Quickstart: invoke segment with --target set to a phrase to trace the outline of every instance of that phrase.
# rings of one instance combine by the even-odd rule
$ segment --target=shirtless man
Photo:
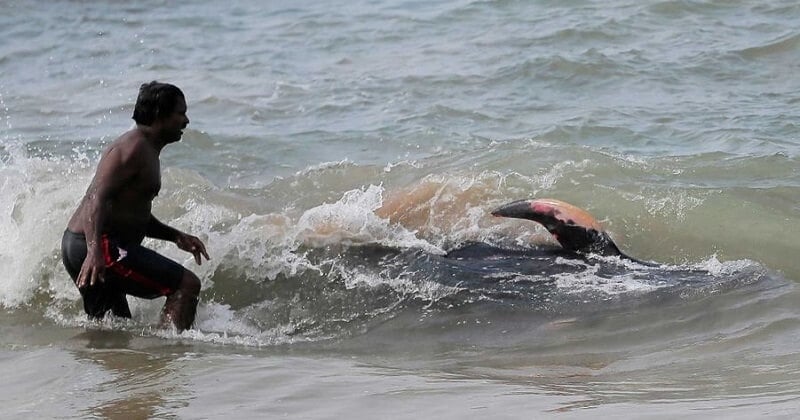
[[[193,254],[197,265],[201,264],[201,256],[209,259],[204,244],[196,237],[179,231],[160,222],[151,214],[152,202],[159,192],[161,183],[159,155],[164,146],[180,140],[184,129],[189,122],[185,97],[177,86],[155,82],[141,85],[133,115],[136,127],[125,133],[108,146],[103,152],[94,177],[77,209],[69,221],[62,240],[62,255],[64,264],[83,297],[85,311],[92,318],[101,319],[109,309],[116,317],[131,317],[126,294],[149,299],[166,296],[166,302],[162,312],[162,326],[172,324],[179,331],[190,328],[194,320],[201,283],[197,276],[177,263],[140,245],[145,237],[171,241],[181,249]]]

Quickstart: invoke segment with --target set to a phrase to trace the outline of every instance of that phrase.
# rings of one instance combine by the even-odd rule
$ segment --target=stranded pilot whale
[[[608,296],[634,295],[654,299],[717,292],[759,282],[765,278],[771,278],[763,268],[755,264],[728,270],[709,270],[702,266],[671,265],[639,260],[623,252],[596,219],[585,210],[560,200],[546,198],[515,201],[501,206],[490,213],[496,217],[527,219],[540,224],[556,239],[560,246],[532,244],[520,247],[501,247],[482,242],[471,242],[451,250],[444,255],[420,257],[412,263],[414,272],[426,271],[431,279],[443,284],[464,289],[472,298],[493,300],[522,299],[531,302],[568,303],[583,302],[598,294]]]
[[[761,280],[773,278],[767,270],[755,263],[729,264],[714,261],[674,265],[640,261],[624,253],[598,221],[588,212],[563,201],[539,198],[512,202],[488,212],[496,217],[525,219],[543,225],[559,244],[521,243],[490,239],[479,242],[463,242],[441,252],[431,252],[431,248],[378,243],[329,245],[305,250],[307,259],[320,266],[331,264],[331,270],[324,270],[329,287],[342,287],[342,293],[358,296],[360,305],[382,304],[389,297],[401,297],[401,306],[421,303],[430,307],[445,308],[484,303],[512,308],[527,308],[546,313],[581,313],[652,302],[706,295],[739,288],[745,285],[765,284]],[[407,205],[398,212],[382,210],[391,219],[398,219],[415,211],[413,206]]]

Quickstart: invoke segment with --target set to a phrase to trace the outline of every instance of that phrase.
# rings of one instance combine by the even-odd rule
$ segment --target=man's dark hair
[[[185,99],[183,92],[177,87],[171,84],[163,83],[153,81],[141,85],[139,91],[132,118],[139,124],[144,125],[150,125],[157,119],[171,114],[174,110],[179,98]]]

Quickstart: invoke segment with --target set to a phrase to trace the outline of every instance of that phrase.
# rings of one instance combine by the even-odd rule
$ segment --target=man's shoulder
[[[113,153],[117,155],[117,158],[126,161],[134,160],[141,156],[145,150],[146,142],[145,138],[141,131],[136,128],[132,128],[121,135],[107,146],[103,154],[108,155]]]
[[[141,147],[145,142],[145,136],[143,132],[138,127],[134,127],[120,135],[114,142],[127,147]]]

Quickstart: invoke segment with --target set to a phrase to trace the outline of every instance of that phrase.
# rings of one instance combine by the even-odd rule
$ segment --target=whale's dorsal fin
[[[555,199],[537,199],[533,200],[521,200],[506,204],[493,211],[492,215],[500,217],[521,218],[535,221],[543,225],[554,237],[564,249],[578,252],[593,253],[610,256],[618,255],[625,256],[595,218],[586,211],[571,204]]]

